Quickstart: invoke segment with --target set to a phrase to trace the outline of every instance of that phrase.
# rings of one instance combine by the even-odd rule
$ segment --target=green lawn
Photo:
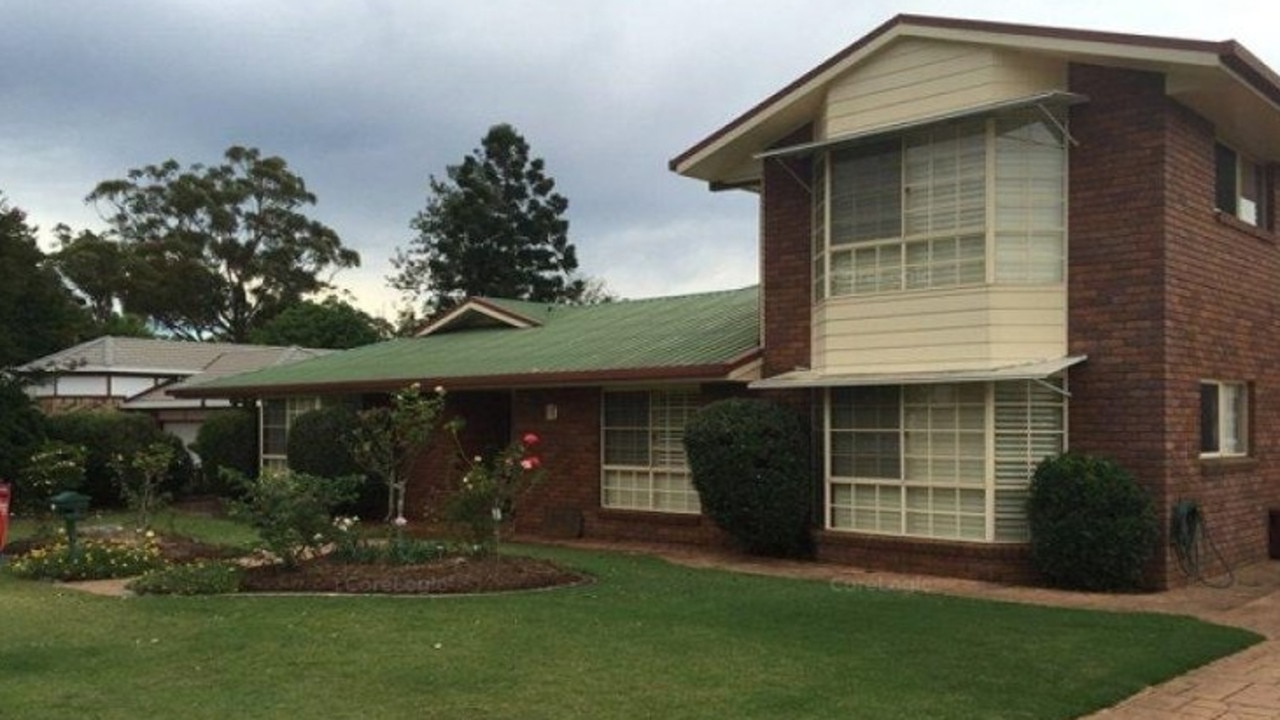
[[[256,532],[245,524],[225,518],[196,513],[177,511],[169,509],[158,513],[152,525],[159,532],[184,535],[216,544],[250,549],[258,540]],[[134,515],[123,510],[91,511],[78,526],[83,530],[99,527],[112,527],[131,528]],[[7,538],[9,542],[29,537],[37,531],[37,523],[30,518],[13,521]],[[49,527],[60,530],[64,524],[59,520],[49,521]]]
[[[853,588],[678,567],[656,559],[617,554],[535,549],[598,576],[597,584],[573,589],[485,598],[96,597],[0,574],[0,717],[49,718],[407,717],[424,718],[1069,718],[1113,703],[1145,687],[1257,641],[1251,633],[1172,616],[1098,613]]]

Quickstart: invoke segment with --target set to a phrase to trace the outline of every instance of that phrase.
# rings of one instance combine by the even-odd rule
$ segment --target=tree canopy
[[[224,163],[213,166],[196,164],[184,169],[174,160],[129,170],[124,178],[101,182],[88,197],[111,226],[112,239],[120,243],[123,275],[116,287],[126,311],[138,314],[170,334],[190,340],[217,339],[246,343],[253,331],[307,295],[330,288],[322,274],[359,265],[359,254],[343,246],[337,232],[304,214],[317,199],[280,157],[263,157],[258,149],[233,146],[224,153]],[[100,244],[82,235],[63,247],[73,253],[102,251]],[[74,281],[95,304],[104,299],[74,277]]]
[[[88,315],[89,325],[84,334],[86,338],[104,335],[138,337],[153,337],[154,333],[147,325],[145,318],[122,311],[122,297],[128,274],[128,256],[120,244],[92,231],[83,230],[77,234],[64,224],[54,226],[54,234],[59,243],[59,249],[48,258],[53,266],[81,301]]]
[[[64,224],[54,226],[54,234],[59,243],[59,249],[51,257],[54,266],[66,282],[70,283],[82,296],[86,309],[95,323],[105,325],[114,319],[122,291],[122,283],[126,275],[124,251],[119,244],[88,230],[83,230],[77,234]]]
[[[418,234],[407,249],[398,249],[393,265],[399,272],[389,279],[393,287],[409,294],[415,302],[422,302],[428,314],[450,308],[469,296],[490,296],[546,302],[579,301],[586,283],[574,274],[578,266],[575,247],[568,241],[567,199],[555,190],[555,181],[546,173],[544,160],[531,156],[528,142],[509,124],[491,126],[478,147],[458,165],[447,166],[447,179],[430,178],[426,205],[409,224]]]
[[[329,296],[321,302],[303,301],[286,309],[263,326],[253,331],[250,338],[253,343],[284,346],[291,345],[313,348],[346,349],[377,342],[390,334],[390,327],[335,296]]]
[[[37,245],[34,228],[28,225],[24,211],[9,205],[0,195],[0,371],[66,348],[79,340],[88,323],[85,313]]]

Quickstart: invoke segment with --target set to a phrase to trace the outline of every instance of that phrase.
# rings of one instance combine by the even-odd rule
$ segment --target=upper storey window
[[[1215,148],[1215,203],[1218,210],[1228,213],[1251,225],[1264,228],[1269,211],[1265,165],[1221,143],[1216,143]]]
[[[1028,284],[1061,282],[1065,209],[1065,156],[1059,124],[1038,107],[999,116],[944,123],[830,152],[815,163],[814,222],[814,298],[823,298],[997,283]]]

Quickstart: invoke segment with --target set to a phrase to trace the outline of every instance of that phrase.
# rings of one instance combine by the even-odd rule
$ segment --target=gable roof
[[[296,348],[230,343],[213,343],[126,337],[103,336],[29,362],[19,367],[20,371],[48,370],[75,373],[99,373],[169,375],[181,376],[203,372],[215,363],[240,363],[238,372],[278,361],[285,356],[295,359],[328,351]]]
[[[634,381],[695,380],[725,380],[758,357],[760,332],[758,287],[737,290],[579,306],[552,305],[486,300],[508,310],[517,310],[533,324],[526,327],[500,326],[454,328],[370,345],[291,365],[272,368],[175,389],[177,395],[187,397],[229,397],[283,394],[388,391],[416,382],[456,389],[581,385]]]
[[[427,325],[415,335],[419,337],[449,330],[478,327],[508,327],[521,328],[539,324],[535,317],[541,310],[545,304],[522,301],[485,298],[472,298]]]
[[[1203,83],[1206,73],[1214,81],[1235,86],[1238,92],[1280,111],[1280,77],[1235,40],[1209,41],[903,14],[887,21],[670,160],[669,169],[680,174],[708,181],[715,188],[738,185],[752,181],[753,156],[814,119],[823,104],[826,89],[840,76],[901,37],[918,37],[1033,50],[1067,60],[1132,67],[1167,72],[1178,70],[1188,73],[1188,85]],[[1186,101],[1199,111],[1221,105],[1221,99],[1215,93],[1188,87]]]

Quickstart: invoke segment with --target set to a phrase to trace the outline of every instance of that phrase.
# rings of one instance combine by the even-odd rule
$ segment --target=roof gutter
[[[459,377],[417,377],[333,382],[214,387],[197,386],[171,389],[170,394],[183,398],[245,398],[302,395],[376,393],[393,392],[415,382],[430,386],[440,386],[448,390],[498,390],[524,388],[577,387],[624,383],[673,381],[732,382],[731,374],[760,355],[759,349],[754,349],[723,363],[653,368],[640,368],[594,371],[578,371]]]

